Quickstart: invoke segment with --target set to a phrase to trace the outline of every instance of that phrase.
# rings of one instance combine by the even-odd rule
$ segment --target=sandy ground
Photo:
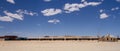
[[[118,42],[104,42],[90,41],[0,41],[0,51],[120,51],[120,41]]]

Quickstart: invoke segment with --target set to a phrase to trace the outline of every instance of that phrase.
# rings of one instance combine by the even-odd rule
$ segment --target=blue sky
[[[120,0],[0,0],[0,35],[10,35],[27,36],[42,36],[49,35],[53,36],[66,35],[72,35],[76,36],[85,35],[104,35],[108,33],[112,34],[116,36],[120,34]]]

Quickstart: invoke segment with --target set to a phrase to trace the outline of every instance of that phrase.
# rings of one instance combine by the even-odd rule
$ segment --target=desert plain
[[[120,41],[116,42],[105,42],[91,41],[0,41],[0,51],[120,51]]]

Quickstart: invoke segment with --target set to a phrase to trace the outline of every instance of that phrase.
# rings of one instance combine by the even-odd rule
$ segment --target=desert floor
[[[118,42],[104,42],[90,41],[0,41],[0,51],[120,51],[120,41]]]

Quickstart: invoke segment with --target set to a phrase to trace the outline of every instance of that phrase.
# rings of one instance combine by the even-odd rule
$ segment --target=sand
[[[120,41],[118,42],[104,42],[90,41],[0,41],[0,51],[120,51]]]

